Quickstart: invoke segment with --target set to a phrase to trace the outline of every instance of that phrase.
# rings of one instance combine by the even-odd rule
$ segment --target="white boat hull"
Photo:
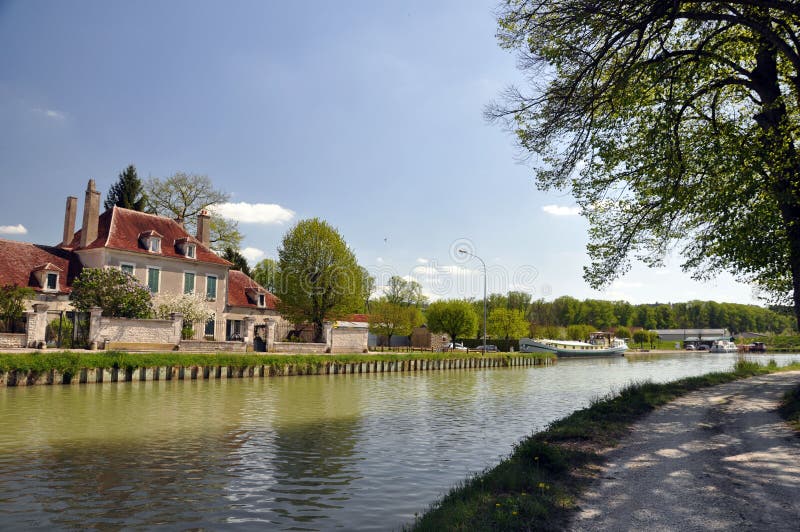
[[[629,347],[624,344],[617,346],[600,346],[582,343],[583,342],[562,342],[546,340],[535,340],[524,338],[519,341],[520,351],[530,353],[548,353],[555,354],[559,357],[575,357],[622,356]]]

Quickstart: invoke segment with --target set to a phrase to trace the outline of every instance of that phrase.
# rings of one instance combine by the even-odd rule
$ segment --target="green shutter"
[[[195,274],[190,272],[184,272],[184,293],[189,294],[194,292],[195,282]]]
[[[160,270],[156,268],[148,268],[148,286],[152,294],[153,293],[157,293],[159,290],[159,278]]]
[[[207,276],[206,297],[208,299],[216,299],[217,295],[217,278],[212,276]]]

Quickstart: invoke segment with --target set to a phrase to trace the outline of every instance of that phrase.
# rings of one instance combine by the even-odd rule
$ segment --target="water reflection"
[[[5,429],[0,434],[0,517],[3,528],[107,528],[310,529],[386,529],[401,526],[462,478],[499,460],[522,437],[628,382],[647,379],[659,381],[731,368],[736,355],[647,355],[614,359],[566,360],[553,367],[258,379],[230,381],[168,382],[1,389],[0,402]],[[775,356],[781,363],[798,356]]]

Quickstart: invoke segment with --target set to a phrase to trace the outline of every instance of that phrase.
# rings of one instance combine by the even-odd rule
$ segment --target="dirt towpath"
[[[800,437],[794,434],[778,415],[776,409],[784,393],[800,382],[800,372],[795,371],[755,377],[693,392],[655,411],[635,426],[633,432],[617,448],[610,452],[608,465],[578,504],[580,509],[570,527],[574,531],[619,530],[678,530],[683,531],[706,530],[800,530]]]

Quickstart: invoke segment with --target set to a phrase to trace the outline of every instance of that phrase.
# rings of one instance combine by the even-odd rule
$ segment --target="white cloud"
[[[376,263],[378,264],[382,264],[384,261],[385,260],[381,257],[377,257],[376,259]]]
[[[286,222],[291,221],[295,214],[293,211],[276,204],[254,203],[241,202],[237,203],[223,203],[212,207],[211,209],[222,217],[244,223],[265,224],[282,224]]]
[[[256,263],[265,256],[265,252],[257,248],[251,247],[247,247],[241,250],[241,254],[247,259],[249,263]]]
[[[429,262],[429,260],[425,258],[419,257],[421,258],[417,258],[416,261],[419,264],[428,264]]]
[[[60,121],[66,119],[66,114],[60,111],[50,109],[34,108],[33,111],[41,115],[51,119]]]
[[[575,206],[544,205],[542,208],[543,211],[549,214],[559,216],[576,216],[580,214],[580,207]]]
[[[27,229],[23,225],[19,224],[17,225],[6,225],[0,226],[0,234],[27,234]]]
[[[438,266],[430,266],[420,265],[415,267],[411,270],[413,274],[432,277],[439,275],[468,275],[476,273],[476,271],[456,265]]]

